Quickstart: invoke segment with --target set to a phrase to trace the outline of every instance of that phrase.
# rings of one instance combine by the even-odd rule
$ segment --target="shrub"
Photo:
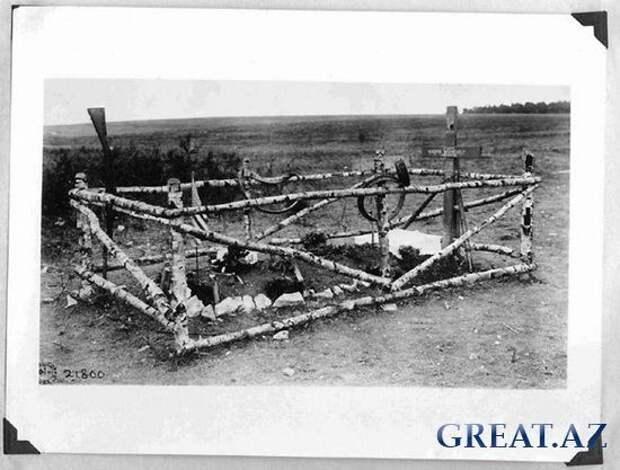
[[[175,177],[189,182],[193,170],[197,179],[206,178],[213,179],[236,178],[241,159],[234,153],[216,153],[209,151],[206,155],[198,152],[187,152],[179,148],[171,148],[164,151],[160,145],[139,144],[132,140],[125,146],[114,146],[113,179],[117,186],[137,186],[164,185],[169,177]],[[42,213],[44,217],[66,216],[70,208],[67,193],[73,186],[75,173],[82,171],[86,172],[91,187],[104,186],[103,155],[97,147],[79,147],[45,148],[42,173]],[[240,196],[238,190],[233,188],[200,188],[201,197],[205,202],[214,203],[228,202]],[[160,194],[140,196],[140,200],[161,205],[165,201]]]

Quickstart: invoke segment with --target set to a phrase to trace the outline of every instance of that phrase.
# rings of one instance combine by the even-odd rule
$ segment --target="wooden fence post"
[[[521,216],[521,234],[520,253],[522,261],[530,263],[533,262],[533,252],[532,248],[533,236],[533,228],[532,224],[533,218],[533,196],[530,192],[523,202]],[[523,151],[524,169],[524,176],[528,177],[532,176],[534,162],[534,158],[533,154],[525,150]]]
[[[250,162],[249,158],[244,158],[242,164],[239,174],[240,184],[247,188],[250,183],[250,175],[251,173],[249,167]],[[252,240],[252,227],[251,208],[247,208],[243,213],[244,227],[245,229],[246,241]]]
[[[189,299],[190,293],[187,283],[186,276],[186,268],[184,240],[183,234],[171,228],[170,233],[171,240],[170,245],[170,287],[169,292],[171,296],[171,304],[174,309],[179,304],[183,304]],[[183,208],[182,193],[180,186],[180,181],[176,178],[170,178],[167,183],[168,185],[168,207],[173,208]],[[184,223],[183,217],[178,217],[173,220],[179,223]]]
[[[191,291],[187,285],[185,251],[183,234],[171,228],[170,233],[171,240],[170,247],[170,286],[168,291],[170,298],[170,304],[175,313],[175,336],[178,347],[183,347],[188,335],[188,317],[186,308],[187,303],[191,296]],[[171,178],[167,180],[168,192],[168,207],[173,208],[183,208],[182,192],[179,179],[175,178]],[[181,216],[172,220],[183,223],[184,218]]]
[[[458,204],[460,190],[456,189],[450,189],[443,192],[443,217],[444,235],[442,239],[442,248],[447,246],[460,236],[460,225],[461,225],[459,212],[456,208]],[[446,130],[444,144],[444,154],[456,151],[457,141],[457,122],[458,110],[456,106],[448,106],[446,113]],[[445,171],[446,179],[452,182],[458,182],[460,178],[460,169],[459,158],[455,156],[445,159]]]
[[[80,231],[78,243],[80,254],[80,268],[88,271],[92,270],[93,264],[92,254],[93,250],[92,240],[92,236],[88,219],[78,211],[76,214],[76,226]],[[88,282],[82,279],[78,295],[81,300],[88,301],[92,298],[94,291],[93,286]],[[88,187],[86,172],[79,172],[75,174],[74,188],[79,189],[87,189]]]
[[[376,224],[378,236],[380,252],[380,261],[381,277],[390,277],[389,241],[388,237],[389,227],[388,211],[385,195],[376,195]],[[384,150],[381,149],[376,151],[373,163],[373,170],[376,175],[380,175],[385,173]]]

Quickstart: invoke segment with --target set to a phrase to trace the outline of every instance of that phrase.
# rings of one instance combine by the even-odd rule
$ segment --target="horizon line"
[[[137,122],[148,122],[163,121],[186,120],[223,119],[239,119],[244,118],[248,119],[255,118],[293,118],[316,117],[362,117],[385,116],[395,117],[412,116],[445,116],[445,113],[377,113],[373,114],[290,114],[268,115],[235,115],[186,117],[154,118],[140,118],[114,121],[106,120],[106,124],[119,124]],[[462,109],[473,109],[471,108],[462,108],[458,114],[461,115],[467,114],[490,115],[515,115],[520,114],[529,115],[542,115],[571,114],[569,113],[463,113]],[[92,124],[90,120],[77,122],[56,124],[44,124],[43,128]]]

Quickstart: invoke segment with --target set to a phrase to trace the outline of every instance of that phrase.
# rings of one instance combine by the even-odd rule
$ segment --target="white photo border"
[[[605,50],[591,33],[568,15],[242,10],[48,7],[19,7],[14,14],[11,141],[6,418],[42,452],[181,454],[568,461],[575,449],[445,449],[436,442],[436,428],[448,422],[554,423],[558,428],[600,421],[604,160]],[[407,83],[564,85],[571,87],[571,142],[568,349],[567,388],[559,390],[442,389],[413,387],[87,386],[42,386],[38,385],[39,331],[40,210],[44,79],[69,78],[139,78]]]

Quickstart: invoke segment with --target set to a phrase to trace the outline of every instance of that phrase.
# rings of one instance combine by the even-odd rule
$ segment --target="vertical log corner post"
[[[168,291],[171,306],[175,313],[175,330],[177,343],[184,342],[188,335],[188,318],[186,308],[187,302],[191,296],[191,292],[187,284],[184,235],[170,227],[170,252],[169,259],[170,285]],[[170,178],[167,182],[168,208],[180,209],[183,208],[182,192],[179,178]],[[181,216],[173,219],[175,222],[182,223],[184,218]]]
[[[93,267],[92,252],[93,252],[92,237],[89,219],[81,213],[77,211],[76,216],[76,226],[80,231],[78,243],[80,258],[80,268],[87,271],[91,271]],[[89,301],[92,297],[94,290],[92,286],[88,281],[82,280],[78,295],[81,300],[85,301]],[[75,173],[74,188],[80,190],[88,188],[87,175],[83,172]]]
[[[380,262],[381,276],[386,278],[390,277],[389,242],[388,236],[389,228],[388,208],[385,195],[381,194],[376,196],[376,226],[378,237],[380,252]],[[381,175],[385,173],[385,163],[384,159],[385,153],[383,149],[380,149],[375,152],[373,163],[373,171],[375,175]],[[385,186],[381,183],[380,188]]]
[[[446,112],[446,128],[444,144],[444,157],[445,155],[444,169],[447,180],[451,182],[458,182],[460,179],[460,166],[459,159],[456,154],[457,140],[458,114],[458,108],[455,106],[448,106]],[[460,236],[460,214],[457,208],[460,194],[458,189],[450,189],[443,192],[443,217],[444,235],[442,238],[442,249],[449,245]]]
[[[250,161],[247,157],[243,159],[241,167],[239,171],[239,183],[243,189],[247,190],[251,183],[250,178],[251,174],[250,167]],[[250,241],[252,238],[252,227],[251,208],[248,207],[244,210],[243,215],[245,234],[246,241]]]
[[[533,223],[533,207],[534,205],[532,193],[531,191],[523,201],[521,215],[521,234],[520,255],[523,262],[529,263],[533,263]],[[532,176],[534,165],[534,157],[532,153],[524,149],[522,156],[524,163],[524,177],[528,177]]]

